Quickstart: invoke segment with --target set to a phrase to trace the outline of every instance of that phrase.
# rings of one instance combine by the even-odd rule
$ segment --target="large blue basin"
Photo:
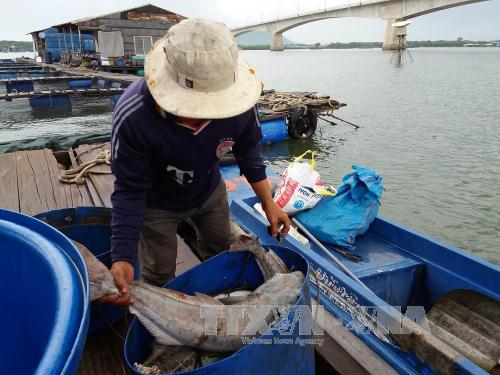
[[[72,374],[76,373],[85,342],[88,324],[88,308],[89,302],[87,276],[83,260],[74,246],[64,235],[40,221],[25,215],[5,210],[0,210],[0,321],[2,325],[0,339],[0,359],[3,374]]]

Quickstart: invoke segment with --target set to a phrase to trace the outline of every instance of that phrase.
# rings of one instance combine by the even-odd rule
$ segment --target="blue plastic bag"
[[[336,196],[322,199],[316,206],[307,211],[298,213],[296,217],[298,221],[308,229],[318,240],[353,250],[356,236],[365,233],[377,215],[380,205],[379,200],[382,194],[383,186],[383,179],[374,171],[368,168],[353,165],[354,172],[345,176]]]

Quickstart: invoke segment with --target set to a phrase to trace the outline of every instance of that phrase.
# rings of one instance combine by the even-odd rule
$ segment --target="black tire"
[[[288,132],[289,136],[296,139],[300,139],[304,137],[311,137],[315,133],[317,126],[317,117],[315,113],[310,109],[305,106],[296,109],[289,120],[288,127]]]

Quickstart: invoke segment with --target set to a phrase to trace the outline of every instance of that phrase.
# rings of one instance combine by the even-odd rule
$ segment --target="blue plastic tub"
[[[315,369],[314,354],[314,346],[309,344],[301,346],[296,339],[311,339],[310,335],[299,335],[299,330],[295,324],[290,332],[289,322],[295,322],[294,309],[292,309],[289,316],[277,323],[273,328],[279,327],[290,334],[277,332],[277,329],[270,329],[262,335],[260,339],[269,339],[273,342],[278,339],[293,339],[293,344],[251,344],[243,347],[232,355],[222,360],[201,368],[183,373],[184,374],[279,374],[314,374]],[[246,285],[253,288],[263,283],[262,275],[253,257],[247,258],[247,252],[240,252],[234,253],[224,252],[189,270],[167,283],[165,287],[190,294],[200,292],[213,295],[233,287]],[[134,363],[143,363],[150,354],[151,344],[154,340],[138,320],[134,319],[128,332],[125,344],[125,357],[128,365],[134,374],[140,374],[134,370]],[[310,307],[310,294],[308,278],[308,265],[306,260],[293,250],[276,246],[270,246],[284,261],[290,269],[302,271],[306,277],[296,306],[303,305]]]
[[[284,118],[279,118],[277,119],[269,120],[261,122],[261,129],[263,137],[260,142],[264,144],[267,143],[272,143],[281,142],[287,139],[288,135],[287,124],[286,126]]]
[[[69,80],[68,83],[68,87],[71,89],[90,88],[92,87],[92,79],[82,79],[78,80]]]
[[[30,106],[34,109],[44,109],[65,108],[71,108],[71,100],[69,95],[54,96],[46,95],[42,95],[34,98],[29,98]]]
[[[6,210],[0,210],[0,301],[0,320],[2,324],[0,359],[2,366],[2,374],[72,374],[76,373],[83,349],[88,328],[89,302],[87,275],[83,260],[74,246],[66,237],[49,226],[29,216]]]
[[[26,91],[34,91],[34,86],[33,81],[21,82],[23,81],[19,82],[9,82],[5,83],[6,91],[9,93],[13,92]]]
[[[110,246],[111,230],[111,209],[103,207],[80,207],[75,208],[49,211],[36,215],[36,217],[56,228],[72,240],[79,242],[87,247],[98,259],[109,267],[111,266]],[[117,306],[110,304],[102,304],[96,301],[91,303],[89,331],[91,333],[99,331],[107,328],[118,321],[125,316],[125,310]],[[135,274],[137,280],[140,276],[140,267],[138,262],[135,266]]]

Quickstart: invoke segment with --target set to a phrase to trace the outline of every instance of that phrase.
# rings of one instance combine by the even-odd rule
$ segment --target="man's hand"
[[[134,278],[134,269],[131,263],[124,261],[117,261],[112,264],[110,271],[114,278],[117,287],[121,294],[122,295],[108,295],[103,297],[99,299],[100,302],[107,303],[111,303],[124,306],[128,306],[132,304],[131,298],[128,292],[128,285]]]
[[[282,226],[281,235],[283,239],[288,233],[290,228],[291,222],[288,216],[274,201],[269,201],[266,205],[262,204],[262,207],[264,211],[271,226],[271,236],[276,237],[278,233],[280,227]]]
[[[278,233],[280,227],[283,226],[281,233],[282,237],[285,237],[287,235],[290,228],[291,222],[286,213],[274,202],[269,184],[267,180],[262,180],[262,181],[251,183],[252,188],[260,200],[264,211],[271,226],[271,236],[276,237]]]

